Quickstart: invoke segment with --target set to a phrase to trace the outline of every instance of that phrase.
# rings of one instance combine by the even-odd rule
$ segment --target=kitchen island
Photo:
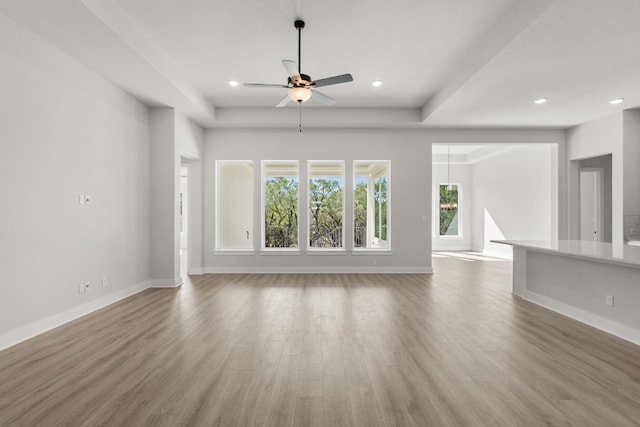
[[[540,241],[497,240],[493,242],[513,246],[513,294],[640,345],[640,246],[626,245],[614,245],[610,243],[572,240]]]

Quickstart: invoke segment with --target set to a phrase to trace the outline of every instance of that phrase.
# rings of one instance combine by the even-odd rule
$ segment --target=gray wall
[[[445,130],[432,129],[412,130],[307,129],[301,134],[292,129],[258,129],[248,130],[215,129],[205,132],[203,170],[203,271],[391,271],[431,271],[432,184],[431,144],[468,143],[561,144],[565,142],[565,132],[558,130]],[[346,160],[347,183],[351,182],[352,160],[391,160],[392,204],[392,255],[355,255],[347,251],[345,255],[318,256],[309,254],[272,256],[260,253],[260,211],[256,209],[254,224],[255,253],[248,255],[214,253],[215,207],[215,160],[253,160],[256,166],[255,189],[260,189],[260,160],[301,160],[301,168],[306,167],[306,160]],[[557,195],[558,187],[552,188],[551,182],[557,180],[557,174],[548,170],[556,158],[546,149],[544,172],[536,171],[536,176],[547,174],[544,181],[536,186],[548,191],[544,212],[554,212],[557,207]],[[557,217],[545,220],[552,223],[543,232],[552,234],[558,229]],[[261,206],[260,191],[255,191],[254,206]],[[350,207],[353,201],[347,191],[346,206]],[[351,222],[351,210],[347,209],[346,225]],[[301,222],[301,227],[306,227],[306,222]]]
[[[147,107],[20,28],[12,28],[6,35],[7,26],[0,27],[0,91],[3,99],[0,117],[0,156],[3,160],[0,170],[0,192],[3,202],[0,212],[0,293],[0,348],[135,292],[147,286],[149,277],[149,115]],[[90,282],[89,292],[80,294],[77,287],[84,282]],[[90,204],[79,204],[79,194],[89,194]],[[102,287],[102,276],[107,278],[108,286]]]
[[[558,196],[558,184],[555,180],[556,174],[552,172],[556,167],[553,163],[553,149],[548,145],[516,147],[500,155],[473,165],[471,175],[473,184],[472,201],[472,240],[473,248],[489,254],[511,256],[511,247],[489,242],[495,239],[520,240],[544,240],[557,239],[554,224],[558,219],[557,204],[553,202]]]
[[[306,130],[301,134],[293,130],[210,130],[205,134],[204,189],[205,271],[358,271],[423,272],[431,270],[431,195],[429,190],[431,182],[431,145],[424,143],[419,132],[411,131],[323,130]],[[260,184],[260,165],[262,160],[300,160],[300,230],[306,230],[306,190],[306,161],[311,160],[345,160],[346,178],[345,225],[352,223],[352,168],[353,160],[391,160],[391,236],[392,254],[377,254],[357,255],[350,252],[350,232],[346,226],[346,252],[342,254],[309,255],[302,246],[300,254],[292,255],[282,254],[274,255],[261,253],[260,216],[261,197]],[[250,256],[214,254],[215,160],[253,160],[255,167],[255,183],[254,204],[255,208],[254,231],[256,253]]]
[[[604,177],[604,195],[603,193],[604,227],[602,241],[611,243],[612,239],[612,155],[608,155],[580,160],[580,168],[596,168],[603,169]]]

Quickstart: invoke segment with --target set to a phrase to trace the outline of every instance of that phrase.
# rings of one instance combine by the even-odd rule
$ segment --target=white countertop
[[[500,243],[542,252],[559,254],[573,257],[598,261],[640,268],[640,246],[628,245],[614,245],[610,243],[575,240],[555,240],[551,241],[533,240],[528,241],[524,240],[491,240],[495,243]]]

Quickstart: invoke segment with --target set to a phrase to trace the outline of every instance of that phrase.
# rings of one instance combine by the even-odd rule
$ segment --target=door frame
[[[582,234],[582,205],[581,201],[582,197],[582,173],[596,173],[596,204],[597,224],[596,237],[592,240],[597,241],[603,241],[604,229],[604,202],[603,198],[604,194],[604,169],[595,167],[581,167],[579,170],[578,189],[579,187],[578,196],[578,207],[580,230],[580,239],[584,241]]]

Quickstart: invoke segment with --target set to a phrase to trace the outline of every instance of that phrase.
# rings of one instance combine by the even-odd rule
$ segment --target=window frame
[[[463,239],[463,225],[462,218],[463,220],[462,198],[463,190],[461,184],[456,182],[451,182],[447,183],[441,183],[436,185],[434,189],[436,204],[435,202],[434,229],[434,237],[438,239],[449,240]],[[449,185],[457,187],[457,192],[458,196],[457,201],[457,219],[458,233],[455,235],[440,235],[440,206],[441,202],[440,197],[440,187]]]
[[[365,175],[368,177],[367,190],[367,211],[370,210],[369,205],[373,206],[372,223],[375,221],[375,204],[374,195],[375,191],[374,182],[381,177],[386,176],[387,187],[386,204],[386,240],[377,239],[384,242],[384,246],[355,247],[355,236],[351,236],[352,254],[367,252],[384,252],[391,253],[392,249],[392,208],[392,197],[391,160],[354,160],[352,167],[353,171],[352,180],[352,195],[353,195],[351,228],[355,231],[355,212],[356,202],[355,198],[356,186],[356,178],[366,176],[357,173],[356,168],[358,164],[377,164],[384,165],[384,169],[376,173]],[[367,244],[371,235],[371,243],[375,242],[375,223],[372,231],[367,230]],[[369,192],[369,184],[374,190]],[[367,213],[367,223],[369,223],[369,213]]]
[[[274,253],[279,252],[291,254],[299,254],[301,249],[300,248],[301,234],[300,227],[301,218],[300,213],[300,206],[301,198],[300,191],[301,187],[300,182],[300,160],[261,160],[261,171],[260,196],[261,200],[260,207],[261,211],[260,215],[261,227],[261,233],[260,244],[261,252],[266,253]],[[265,242],[266,235],[265,212],[266,205],[265,202],[265,183],[267,176],[266,174],[267,166],[271,164],[295,164],[297,182],[298,184],[297,199],[297,222],[296,226],[297,230],[297,247],[266,247]]]
[[[254,219],[255,205],[254,199],[255,191],[255,162],[252,160],[215,160],[215,201],[214,210],[215,222],[214,253],[229,253],[233,252],[247,254],[251,254],[255,252],[255,223]],[[251,236],[250,241],[252,246],[245,248],[229,248],[221,247],[220,237],[221,235],[220,231],[221,227],[220,220],[221,191],[220,168],[225,165],[248,165],[253,168],[253,173],[251,185],[251,202],[252,208]]]
[[[346,251],[345,242],[345,224],[346,216],[345,212],[346,198],[346,160],[307,160],[307,178],[306,205],[307,228],[306,233],[306,250],[309,252],[339,252],[341,253]],[[314,247],[310,245],[311,235],[311,180],[312,178],[311,171],[313,164],[329,164],[334,163],[340,166],[342,183],[342,201],[341,236],[340,246],[336,247]],[[329,174],[324,177],[330,176]]]

